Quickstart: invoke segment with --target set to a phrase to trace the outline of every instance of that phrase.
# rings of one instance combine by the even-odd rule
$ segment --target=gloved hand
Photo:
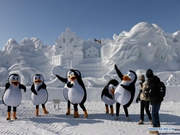
[[[138,99],[136,99],[136,103],[138,103]]]

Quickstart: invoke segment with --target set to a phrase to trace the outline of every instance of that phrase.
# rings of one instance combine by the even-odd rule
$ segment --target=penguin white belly
[[[105,104],[109,105],[113,105],[115,103],[115,99],[114,98],[112,99],[104,95],[102,96],[102,100]]]
[[[41,90],[37,91],[36,90],[37,94],[36,96],[33,92],[31,95],[31,99],[34,105],[35,104],[36,105],[45,104],[48,98],[48,93],[46,89],[39,89]]]
[[[18,86],[17,88],[9,89],[6,90],[3,96],[3,100],[6,105],[8,106],[12,106],[16,107],[16,106],[20,105],[22,98],[22,94],[20,89],[19,88]]]
[[[73,83],[73,86],[72,87],[68,89],[68,98],[70,101],[70,102],[74,104],[81,103],[83,99],[84,95],[84,91],[82,87],[78,84],[77,83]]]
[[[69,100],[68,96],[68,92],[69,90],[66,84],[65,87],[63,89],[63,94],[65,99],[68,100]]]
[[[130,101],[131,97],[131,93],[127,90],[125,89],[120,85],[119,84],[115,91],[114,98],[115,96],[115,101],[121,104],[121,105],[125,105],[126,104]]]

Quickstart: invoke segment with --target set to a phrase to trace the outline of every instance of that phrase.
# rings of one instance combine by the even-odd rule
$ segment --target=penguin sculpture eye
[[[128,72],[127,76],[128,74],[128,76],[132,76],[131,72]]]
[[[113,89],[113,85],[111,83],[108,88],[109,90]]]
[[[37,79],[37,77],[34,78]]]
[[[127,71],[126,76],[129,76],[130,73],[128,72]]]
[[[69,74],[72,76],[75,74],[72,72]]]

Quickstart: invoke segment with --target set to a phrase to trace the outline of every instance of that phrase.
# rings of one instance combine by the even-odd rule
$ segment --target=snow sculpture
[[[178,32],[173,33],[174,38],[174,42],[180,42],[180,31],[176,31]]]
[[[32,41],[34,45],[35,49],[35,51],[41,51],[43,49],[44,45],[42,41],[37,38],[33,37],[35,38],[31,38]]]
[[[56,51],[55,55],[61,55],[59,54],[63,55],[76,54],[81,54],[81,55],[83,54],[82,49],[83,40],[77,37],[75,33],[74,33],[68,28],[67,27],[65,34],[64,32],[62,33],[61,34],[58,38],[55,39],[55,47]]]
[[[173,42],[171,37],[163,31],[160,27],[155,24],[150,24],[145,22],[141,22],[136,25],[128,32],[123,31],[119,36],[115,35],[113,36],[114,40],[111,42],[110,46],[113,47],[111,51],[112,55],[109,59],[109,60],[108,64],[112,66],[115,62],[119,68],[124,72],[126,72],[128,67],[135,71],[139,69],[145,70],[149,68],[156,72],[163,71],[168,71],[166,70],[175,71],[180,69],[180,68],[178,64],[174,59],[173,61],[173,57],[175,54],[173,48]]]
[[[40,46],[42,47],[43,44],[36,38],[28,39],[30,38],[23,38],[19,45],[14,39],[10,38],[7,42],[3,49],[3,50],[1,53],[1,65],[0,74],[4,76],[4,78],[10,74],[11,74],[15,73],[20,75],[22,79],[22,83],[25,85],[30,85],[31,83],[32,78],[31,78],[33,74],[37,73],[41,73],[43,72],[47,77],[46,73],[43,68],[47,65],[48,67],[49,63],[47,57],[45,56],[43,50],[39,51],[38,50],[40,50]],[[4,85],[7,80],[0,80],[1,85]],[[35,50],[37,47],[38,49],[37,51]],[[48,72],[47,74],[49,75],[48,78],[50,76]],[[36,42],[36,48],[35,46],[34,42],[35,44]]]
[[[168,86],[169,85],[179,85],[180,84],[180,80],[175,74],[171,74],[166,82]]]
[[[14,64],[18,62],[19,59],[21,59],[21,57],[19,53],[20,53],[19,48],[19,44],[12,38],[10,38],[7,42],[3,49],[3,52],[1,54],[2,58],[1,56],[1,62],[2,66],[7,68]]]
[[[67,28],[65,33],[63,33],[56,39],[55,40],[55,44],[54,46],[55,50],[55,54],[52,58],[52,64],[55,65],[59,65],[65,67],[75,67],[75,69],[82,60],[83,56],[82,48],[83,40],[79,38],[68,28]]]
[[[33,41],[26,37],[27,38],[22,39],[20,43],[20,47],[22,52],[26,52],[33,53],[35,49],[35,47],[33,43]]]
[[[90,40],[86,41],[80,38],[68,28],[59,37],[54,40],[55,44],[51,46],[44,46],[43,42],[36,37],[30,38],[24,37],[19,44],[12,38],[8,40],[2,51],[0,51],[0,76],[1,74],[0,85],[3,86],[8,79],[1,79],[1,78],[5,78],[10,74],[15,73],[20,75],[22,79],[22,83],[25,85],[31,84],[33,74],[41,74],[43,75],[48,86],[61,87],[61,85],[54,76],[55,74],[62,74],[71,68],[79,70],[82,74],[82,78],[86,86],[90,87],[103,86],[107,84],[110,79],[118,79],[114,70],[114,64],[116,64],[123,74],[129,70],[135,71],[137,75],[144,73],[149,68],[160,75],[164,75],[165,71],[170,71],[167,75],[173,74],[177,76],[180,68],[180,30],[172,34],[164,32],[158,25],[145,22],[141,22],[132,27],[130,31],[123,31],[118,35],[114,34],[112,39],[101,39],[101,44]],[[167,81],[167,76],[163,81]],[[178,85],[178,83],[173,82],[173,83]],[[167,83],[172,84],[170,81]]]
[[[174,51],[177,56],[172,59],[176,59],[174,60],[177,61],[180,65],[180,31],[178,31],[174,33],[173,34],[174,40],[173,38],[174,44]]]
[[[91,57],[99,57],[100,55],[99,54],[99,50],[96,48],[92,46],[86,50],[85,51],[85,56],[86,58]]]

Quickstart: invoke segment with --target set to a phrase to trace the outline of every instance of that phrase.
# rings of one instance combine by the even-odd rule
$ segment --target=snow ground
[[[118,135],[148,135],[149,128],[151,127],[148,120],[146,113],[145,114],[145,125],[138,125],[137,123],[139,120],[140,115],[139,114],[140,103],[132,103],[129,108],[129,112],[131,121],[126,121],[125,115],[122,108],[120,110],[120,119],[117,121],[114,120],[115,116],[112,116],[108,114],[105,114],[105,110],[103,102],[86,102],[85,106],[87,109],[89,116],[87,119],[83,118],[83,113],[80,107],[78,108],[79,110],[80,118],[73,118],[73,108],[71,105],[71,115],[65,115],[66,111],[66,101],[60,101],[60,108],[54,108],[54,105],[52,101],[48,101],[46,104],[47,109],[50,113],[46,115],[42,114],[42,110],[40,106],[40,116],[36,117],[35,114],[35,107],[30,100],[23,100],[21,105],[17,109],[17,115],[18,119],[16,120],[6,121],[6,112],[7,108],[4,105],[0,99],[0,134],[3,135],[40,135],[38,134],[45,135]],[[180,135],[180,102],[163,102],[160,110],[161,128],[160,134],[170,135],[175,134]],[[175,130],[170,130],[172,128]]]

